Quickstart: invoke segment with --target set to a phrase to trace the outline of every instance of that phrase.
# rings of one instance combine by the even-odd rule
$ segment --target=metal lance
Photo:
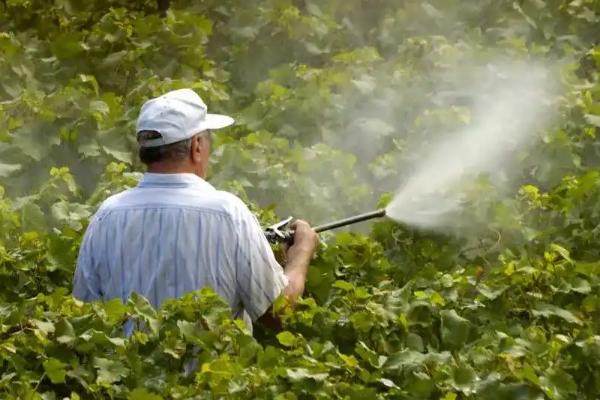
[[[380,209],[339,220],[313,227],[314,230],[318,233],[334,229],[372,219],[385,217],[386,213],[385,209]],[[290,217],[265,229],[265,235],[271,244],[283,243],[292,244],[293,242],[294,231],[289,227],[293,217]]]
[[[373,211],[358,215],[336,221],[316,226],[317,227],[312,228],[318,233],[330,230],[349,225],[368,220],[376,218],[380,218],[385,217],[386,213],[385,209],[381,209],[379,210]]]

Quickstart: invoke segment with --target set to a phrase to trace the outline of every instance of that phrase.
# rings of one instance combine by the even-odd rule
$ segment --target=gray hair
[[[181,141],[160,146],[152,147],[146,147],[140,146],[138,154],[141,161],[146,165],[158,162],[172,162],[183,161],[190,152],[192,137]],[[154,131],[141,131],[138,135],[138,140],[142,139],[149,140],[159,138],[161,133]]]

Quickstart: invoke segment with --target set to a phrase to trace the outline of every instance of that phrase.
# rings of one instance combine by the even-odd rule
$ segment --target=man
[[[138,186],[110,197],[104,201],[92,219],[83,238],[74,279],[73,296],[85,301],[119,298],[125,303],[133,291],[143,295],[157,308],[165,301],[207,286],[213,288],[232,308],[234,317],[244,319],[251,330],[251,321],[272,318],[269,307],[282,292],[292,304],[303,292],[308,267],[317,243],[317,235],[305,221],[296,221],[294,243],[287,249],[285,270],[278,264],[257,220],[240,199],[232,194],[217,190],[204,180],[207,174],[211,147],[211,131],[229,126],[235,121],[227,116],[207,113],[207,107],[196,93],[188,88],[170,92],[146,102],[142,107],[137,123],[137,135],[140,159],[149,169]]]

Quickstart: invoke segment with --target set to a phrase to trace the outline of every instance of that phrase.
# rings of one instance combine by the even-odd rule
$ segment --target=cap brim
[[[221,129],[232,125],[236,121],[231,117],[226,115],[216,114],[207,114],[204,123],[205,129]]]

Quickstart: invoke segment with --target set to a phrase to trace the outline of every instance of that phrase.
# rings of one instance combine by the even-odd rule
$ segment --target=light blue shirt
[[[251,322],[263,315],[286,286],[288,282],[270,247],[256,218],[239,198],[228,192],[218,191],[208,183],[194,174],[160,174],[146,173],[138,186],[110,197],[104,201],[92,219],[83,238],[75,272],[73,293],[75,297],[85,301],[120,298],[124,303],[134,291],[147,298],[157,308],[167,299],[180,297],[186,293],[205,287],[212,287],[232,308],[234,317],[244,319],[251,330]]]

